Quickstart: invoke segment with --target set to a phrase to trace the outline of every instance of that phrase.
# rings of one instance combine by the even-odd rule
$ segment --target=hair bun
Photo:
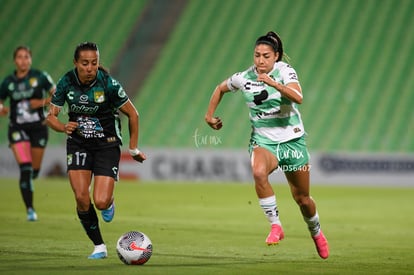
[[[277,34],[275,32],[271,31],[269,31],[266,35],[266,36],[270,36],[276,38],[277,36]]]

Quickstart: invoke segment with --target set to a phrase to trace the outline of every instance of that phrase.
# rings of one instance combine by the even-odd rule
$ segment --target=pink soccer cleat
[[[277,224],[272,224],[270,233],[269,234],[266,239],[266,244],[270,246],[271,245],[277,245],[281,239],[282,240],[284,238],[284,234],[283,230],[281,226]]]
[[[328,242],[322,231],[319,231],[321,232],[317,235],[312,237],[316,246],[317,251],[319,255],[322,259],[327,259],[329,255],[329,249]]]

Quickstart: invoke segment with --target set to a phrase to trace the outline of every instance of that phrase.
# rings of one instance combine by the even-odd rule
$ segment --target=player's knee
[[[253,179],[254,178],[256,182],[260,182],[267,181],[268,175],[268,171],[266,171],[265,167],[261,166],[256,166],[258,167],[253,167],[252,171],[253,175]]]
[[[110,202],[109,200],[101,199],[95,199],[94,202],[96,208],[100,210],[103,210],[108,209],[109,205],[110,207]]]
[[[89,208],[91,202],[88,193],[75,193],[75,198],[77,205],[77,209],[81,210],[82,211],[87,211]]]

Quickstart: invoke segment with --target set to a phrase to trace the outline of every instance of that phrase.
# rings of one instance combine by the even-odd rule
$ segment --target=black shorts
[[[8,131],[8,135],[9,143],[13,144],[24,141],[29,141],[32,147],[36,147],[45,148],[47,144],[48,140],[48,129],[46,125],[39,124],[37,125],[28,126],[14,125],[9,125]]]
[[[71,142],[68,139],[67,148],[67,170],[91,170],[94,176],[106,176],[113,177],[117,182],[119,173],[119,164],[121,152],[119,146],[99,149],[90,149],[78,144],[78,143]]]

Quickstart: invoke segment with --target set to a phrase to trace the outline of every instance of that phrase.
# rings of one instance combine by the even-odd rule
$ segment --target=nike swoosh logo
[[[141,247],[137,246],[135,242],[132,242],[129,246],[130,249],[135,250],[147,252],[151,251],[152,250]]]

